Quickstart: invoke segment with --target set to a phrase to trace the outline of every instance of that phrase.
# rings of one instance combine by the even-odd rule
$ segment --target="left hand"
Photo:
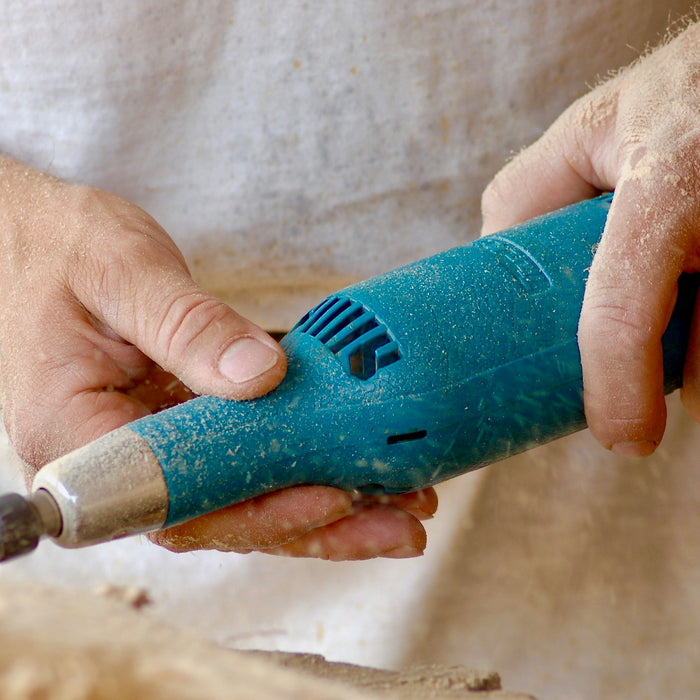
[[[579,342],[583,372],[585,413],[590,430],[604,446],[626,456],[644,456],[653,452],[663,436],[666,421],[661,342],[677,293],[677,281],[682,272],[700,272],[700,24],[693,24],[671,41],[574,103],[536,143],[521,153],[499,173],[485,191],[482,202],[484,220],[483,233],[490,233],[604,191],[615,191],[605,231],[591,267],[579,324]],[[682,394],[683,405],[695,420],[700,421],[700,331],[697,312],[686,358]]]
[[[272,390],[286,374],[285,352],[265,332],[195,284],[175,243],[155,220],[131,202],[94,188],[71,185],[0,155],[0,391],[5,424],[12,443],[27,465],[28,476],[47,462],[130,421],[193,396],[192,391],[237,400],[254,398]],[[336,559],[362,559],[376,556],[403,557],[422,554],[427,539],[420,520],[430,517],[438,504],[434,491],[359,503],[347,492],[319,485],[280,491],[224,509],[154,535],[152,539],[173,550],[218,548],[245,552],[257,550]]]

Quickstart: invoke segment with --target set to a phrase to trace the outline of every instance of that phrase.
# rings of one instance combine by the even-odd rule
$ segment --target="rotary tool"
[[[13,493],[0,498],[0,558],[7,559],[33,549],[44,534],[66,547],[78,547],[173,525],[236,502],[292,485],[320,484],[369,493],[400,493],[421,489],[584,428],[583,393],[577,327],[589,267],[603,231],[613,194],[606,194],[358,283],[334,294],[307,313],[281,341],[288,358],[288,374],[276,390],[263,397],[242,403],[205,395],[138,420],[52,462],[37,472],[29,499]],[[679,280],[678,300],[663,339],[666,392],[679,388],[699,275],[683,275]]]

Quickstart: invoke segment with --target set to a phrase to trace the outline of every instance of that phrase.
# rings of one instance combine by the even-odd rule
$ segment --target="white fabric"
[[[509,155],[534,139],[577,96],[608,71],[627,63],[662,36],[668,19],[689,8],[692,2],[640,0],[445,0],[401,2],[150,1],[104,2],[17,0],[0,2],[0,151],[69,180],[90,183],[128,198],[152,213],[181,246],[198,281],[268,329],[287,329],[308,307],[339,286],[469,239],[478,229],[480,191]],[[634,467],[603,453],[586,433],[441,487],[441,512],[428,527],[431,545],[421,560],[338,564],[210,553],[172,555],[137,539],[71,553],[46,542],[34,556],[1,567],[0,578],[37,578],[83,587],[104,583],[144,585],[156,601],[151,612],[232,646],[318,652],[330,658],[383,667],[431,661],[496,667],[510,687],[553,698],[654,696],[675,684],[677,698],[700,694],[693,670],[700,657],[695,629],[700,618],[697,461],[698,432],[675,407],[671,432],[659,456]],[[3,463],[12,463],[11,449],[4,442]]]
[[[661,37],[669,11],[690,4],[629,0],[585,3],[572,0],[437,0],[430,2],[285,3],[244,1],[104,2],[20,0],[0,3],[0,150],[68,180],[85,182],[118,193],[144,207],[170,232],[184,251],[198,280],[268,328],[285,329],[321,297],[342,285],[461,242],[478,230],[478,201],[484,185],[510,154],[535,138],[566,105],[600,75],[634,58],[647,42]]]

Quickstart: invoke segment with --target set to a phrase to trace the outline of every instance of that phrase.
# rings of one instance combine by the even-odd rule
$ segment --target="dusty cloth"
[[[0,46],[0,149],[28,165],[111,191],[145,208],[173,236],[186,255],[196,279],[269,329],[286,329],[320,298],[344,284],[463,242],[478,231],[480,191],[510,155],[535,138],[576,97],[608,71],[627,63],[664,34],[667,20],[690,7],[688,0],[664,3],[642,0],[583,3],[572,0],[440,0],[429,3],[305,3],[176,1],[165,12],[158,2],[85,3],[75,0],[58,3],[30,0],[0,4],[4,40]]]
[[[533,140],[571,101],[609,71],[627,63],[663,35],[668,20],[689,9],[691,2],[542,0],[376,3],[172,2],[167,12],[156,2],[91,3],[26,1],[0,3],[4,31],[0,51],[0,150],[58,176],[108,189],[144,207],[168,230],[185,253],[196,279],[268,329],[285,329],[326,293],[348,282],[470,239],[479,228],[479,196],[484,186],[510,154]],[[312,652],[334,660],[396,669],[431,662],[495,668],[506,686],[546,698],[666,696],[699,696],[697,624],[700,619],[697,459],[698,432],[673,401],[669,432],[656,458],[630,464],[605,453],[585,433],[441,487],[442,509],[428,528],[431,544],[422,560],[336,564],[206,552],[172,556],[139,538],[72,553],[45,543],[33,557],[0,568],[2,581],[46,580],[89,588],[103,583],[144,587],[153,600],[150,613],[227,647]],[[21,486],[11,474],[12,452],[4,442],[5,486]]]

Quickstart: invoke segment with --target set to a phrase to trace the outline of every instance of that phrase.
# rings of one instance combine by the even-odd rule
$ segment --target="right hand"
[[[484,235],[602,192],[615,190],[609,214],[588,275],[578,330],[583,379],[583,398],[588,427],[602,445],[625,457],[646,457],[658,447],[666,425],[662,339],[676,300],[679,275],[700,272],[700,23],[694,23],[677,36],[573,103],[534,144],[523,151],[498,173],[483,195]],[[684,368],[681,400],[691,416],[700,423],[700,303],[696,303]]]
[[[14,447],[27,464],[29,475],[47,462],[133,420],[200,393],[236,400],[251,399],[271,391],[283,378],[287,366],[283,350],[269,335],[194,284],[180,251],[163,229],[144,211],[119,197],[88,187],[71,185],[8,159],[0,159],[0,242],[3,264],[0,268],[0,377],[5,425]],[[357,504],[347,492],[325,487],[308,486],[275,493],[213,513],[153,535],[154,541],[176,550],[217,547],[233,551],[265,550],[294,555],[349,559],[420,554],[425,546],[425,533],[418,519],[430,517],[437,506],[434,491]]]

